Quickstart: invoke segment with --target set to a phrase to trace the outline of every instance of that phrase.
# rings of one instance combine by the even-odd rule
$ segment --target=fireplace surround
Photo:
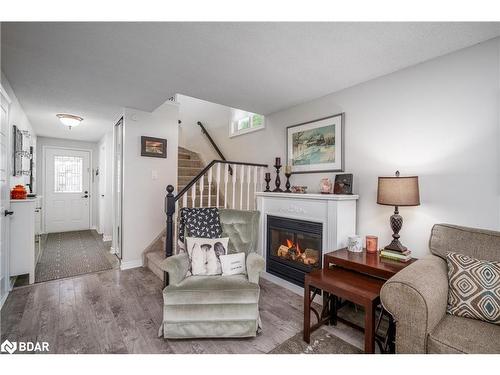
[[[299,286],[303,286],[305,273],[311,272],[314,268],[321,268],[322,256],[322,223],[287,218],[274,216],[267,216],[267,225],[266,271],[272,274]]]
[[[256,192],[257,209],[260,213],[259,236],[259,247],[257,251],[266,259],[266,271],[262,273],[263,277],[296,293],[303,294],[303,278],[296,275],[291,276],[286,272],[288,265],[300,271],[307,272],[312,267],[316,266],[316,252],[321,251],[321,255],[317,254],[319,266],[322,262],[322,254],[347,246],[347,237],[356,233],[356,209],[357,195],[307,194],[280,193],[274,192]],[[295,238],[287,238],[283,234],[275,239],[275,245],[268,250],[268,241],[272,241],[272,232],[268,232],[268,221],[272,223],[271,227],[276,224],[275,219],[291,219],[285,224],[290,224],[298,221],[302,223],[298,229],[305,229],[307,236],[300,236]],[[317,249],[315,243],[311,242],[313,235],[320,236],[321,246]],[[279,263],[280,270],[276,271],[276,263]],[[298,250],[296,247],[294,242],[298,242]],[[286,239],[293,243],[288,244]],[[299,254],[303,259],[298,259]]]

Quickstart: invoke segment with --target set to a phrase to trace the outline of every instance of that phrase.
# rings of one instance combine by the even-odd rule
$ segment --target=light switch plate
[[[158,174],[157,170],[152,170],[151,177],[152,175],[152,180],[157,180],[158,178]]]

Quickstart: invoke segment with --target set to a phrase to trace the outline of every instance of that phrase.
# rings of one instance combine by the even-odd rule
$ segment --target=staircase
[[[204,169],[204,164],[198,154],[185,148],[178,147],[178,172],[177,191],[180,191],[200,173]],[[163,231],[144,252],[144,265],[163,280],[163,271],[158,266],[165,257],[165,231]],[[217,206],[216,189],[214,185],[211,188],[210,204],[208,204],[208,194],[209,190],[208,185],[205,185],[203,191],[203,207],[213,206]],[[192,191],[189,189],[188,194],[187,207],[193,207],[192,200]],[[200,190],[198,189],[196,193],[195,207],[199,207]],[[219,199],[219,206],[223,204],[222,195]]]

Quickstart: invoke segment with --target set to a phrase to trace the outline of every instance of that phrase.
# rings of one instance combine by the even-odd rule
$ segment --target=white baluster
[[[227,208],[227,204],[228,198],[227,189],[229,177],[229,164],[224,164],[224,181],[225,185],[224,190],[224,208]]]
[[[254,191],[253,197],[254,209],[256,209],[256,204],[255,193],[257,192],[258,176],[258,167],[256,166],[254,166],[254,184],[253,193]]]
[[[182,204],[183,208],[187,207],[188,206],[187,199],[187,191],[186,191],[183,196],[182,199]]]
[[[196,183],[194,183],[192,187],[191,192],[192,208],[196,207],[195,206],[196,196]]]
[[[236,207],[236,188],[237,170],[237,165],[233,165],[232,168],[233,175],[232,176],[232,209],[235,209]]]
[[[212,177],[212,167],[211,167],[208,172],[207,178],[208,180],[208,200],[207,207],[211,207],[212,205],[211,199],[211,195]]]
[[[250,210],[249,204],[250,202],[250,193],[251,175],[252,175],[251,173],[252,169],[251,166],[247,166],[247,194],[246,209],[249,210]]]
[[[203,207],[203,201],[204,183],[204,175],[202,175],[199,181],[200,200],[200,204],[199,207]]]
[[[240,210],[244,209],[243,208],[243,194],[244,186],[245,170],[245,166],[243,165],[241,165],[240,178]]]
[[[177,254],[178,247],[177,245],[178,231],[177,218],[179,210],[179,201],[176,201],[175,204],[175,214],[173,218],[174,231],[173,232],[173,253],[174,255]]]
[[[220,175],[221,163],[219,163],[217,164],[216,177],[216,183],[217,187],[216,194],[216,207],[219,207],[219,203],[220,203],[219,199],[220,183]]]

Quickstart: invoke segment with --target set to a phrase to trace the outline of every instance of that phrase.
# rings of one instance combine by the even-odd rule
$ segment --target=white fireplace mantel
[[[322,246],[323,254],[347,246],[347,236],[356,234],[356,205],[359,195],[311,194],[277,193],[273,192],[256,192],[257,208],[260,212],[259,252],[266,259],[267,229],[267,216],[273,216],[282,217],[319,223],[323,224],[323,241]],[[284,280],[278,278],[265,272],[263,276],[298,293],[302,293],[302,289]]]

